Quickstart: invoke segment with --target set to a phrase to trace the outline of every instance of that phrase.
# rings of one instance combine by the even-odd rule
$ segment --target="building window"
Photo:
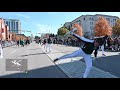
[[[93,25],[93,22],[90,22],[90,25]]]
[[[11,30],[10,20],[8,26],[9,24],[9,30]]]
[[[8,25],[8,21],[6,21],[7,26]]]
[[[91,17],[88,19],[91,20]]]
[[[11,23],[11,29],[13,33],[13,20]]]
[[[94,21],[94,18],[92,16],[91,20]]]
[[[90,29],[93,30],[93,26],[90,26]]]
[[[110,18],[105,18],[109,21],[110,21]]]
[[[17,31],[16,32],[18,33],[18,22],[16,22],[16,29]]]
[[[14,32],[16,32],[15,24],[15,20],[14,23]]]
[[[116,22],[116,19],[113,19],[114,22]]]

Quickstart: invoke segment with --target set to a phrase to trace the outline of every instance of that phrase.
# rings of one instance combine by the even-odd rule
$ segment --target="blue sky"
[[[102,14],[116,16],[120,17],[120,12],[0,12],[0,17],[2,17],[6,19],[19,19],[21,23],[21,29],[23,30],[27,30],[31,31],[34,36],[39,34],[35,34],[37,33],[48,33],[48,32],[56,34],[59,27],[61,27],[61,23],[62,25],[66,22],[70,22],[78,17],[82,15],[85,15],[90,14],[88,15]],[[30,35],[30,33],[28,32],[21,32],[24,33],[26,35]]]

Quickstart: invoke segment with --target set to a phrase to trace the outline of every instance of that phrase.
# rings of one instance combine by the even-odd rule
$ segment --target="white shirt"
[[[0,45],[0,57],[2,60],[3,56],[3,50],[1,44]]]

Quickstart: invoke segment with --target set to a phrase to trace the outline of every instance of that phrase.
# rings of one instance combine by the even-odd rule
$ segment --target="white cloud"
[[[26,19],[29,19],[30,17],[31,16],[20,14],[15,14],[18,16],[22,17]]]
[[[56,33],[57,27],[51,26],[52,25],[41,24],[37,24],[37,33],[50,33],[48,32],[52,33]]]
[[[48,12],[49,15],[53,15],[57,14],[57,12]]]

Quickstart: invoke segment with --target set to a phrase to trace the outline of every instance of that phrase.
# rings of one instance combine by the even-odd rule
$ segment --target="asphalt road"
[[[46,53],[43,52],[38,45],[39,44],[31,43],[28,47],[24,46],[26,47],[19,47],[15,46],[4,48],[3,53],[4,51],[4,58],[0,60],[0,78],[68,78],[61,69],[58,68],[58,66],[56,66],[53,62],[46,54]],[[6,59],[27,59],[28,63],[28,71],[27,73],[23,72],[13,71],[6,71],[6,66],[5,68],[6,63]]]
[[[119,77],[120,77],[120,54],[116,54],[118,55],[114,55],[102,57],[97,58],[94,62],[93,60],[93,66],[102,70],[106,72],[112,73],[111,74],[116,76]],[[63,45],[57,45],[59,46],[55,45],[53,46],[55,47],[51,47],[58,51],[66,54],[72,53],[73,51],[78,50],[78,48],[68,47],[67,47]],[[84,61],[82,58],[80,61],[84,62]],[[98,54],[100,54],[99,52]],[[108,53],[109,55],[109,52]]]

